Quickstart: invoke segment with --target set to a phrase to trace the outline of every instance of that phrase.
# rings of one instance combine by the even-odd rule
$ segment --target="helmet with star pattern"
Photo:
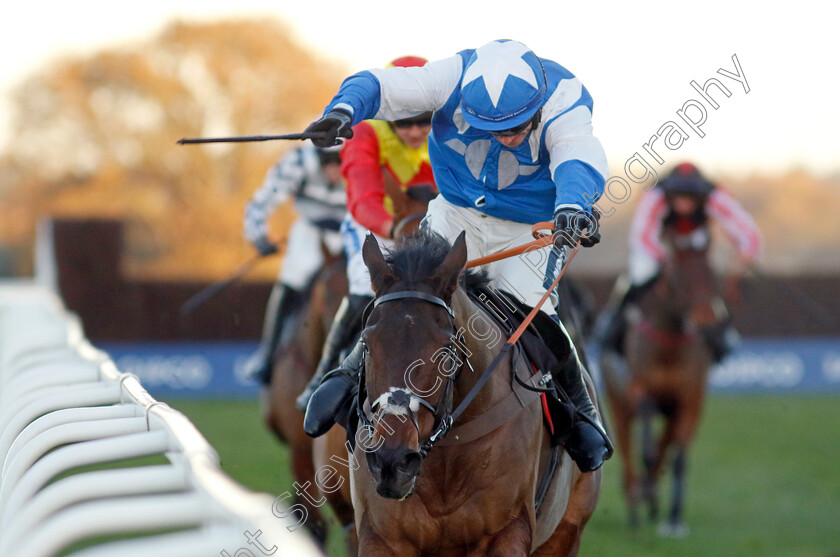
[[[487,131],[510,130],[524,125],[532,119],[545,101],[546,85],[545,71],[538,57],[522,43],[510,40],[498,40],[489,43],[475,50],[465,66],[460,88],[461,96],[460,106],[465,120],[470,126]]]

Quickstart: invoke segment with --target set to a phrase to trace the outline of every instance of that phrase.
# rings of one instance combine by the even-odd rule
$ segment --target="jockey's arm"
[[[367,229],[383,237],[388,238],[393,224],[393,218],[384,208],[385,193],[384,182],[379,159],[378,140],[372,128],[364,122],[354,127],[354,137],[347,142],[342,153],[342,173],[346,181],[348,209],[355,221]]]
[[[545,143],[550,156],[549,169],[556,186],[555,210],[567,207],[589,211],[602,194],[609,171],[606,156],[600,142],[593,134],[591,121],[592,115],[592,100],[587,91],[575,77],[562,81],[557,90],[564,89],[564,95],[552,95],[542,108],[542,118],[545,123]]]
[[[252,243],[256,242],[261,238],[268,238],[268,219],[278,206],[288,200],[291,194],[305,179],[305,169],[302,158],[303,154],[302,149],[294,149],[288,153],[269,169],[260,188],[256,190],[246,207],[243,225],[243,233],[247,240]]]
[[[761,233],[754,220],[738,201],[726,190],[717,186],[706,202],[706,207],[708,215],[721,226],[728,238],[737,247],[738,256],[732,273],[742,275],[750,265],[755,262],[761,251],[762,245]]]
[[[335,96],[325,110],[325,114],[333,109],[343,109],[351,113],[354,125],[369,118],[391,121],[407,118],[442,108],[460,81],[463,61],[459,55],[444,59],[430,62],[422,67],[395,67],[362,71],[346,79]]]
[[[662,261],[666,256],[667,252],[661,241],[662,226],[667,210],[667,203],[665,197],[660,188],[654,188],[643,195],[634,214],[631,224],[628,240],[631,253],[641,252],[655,261]]]

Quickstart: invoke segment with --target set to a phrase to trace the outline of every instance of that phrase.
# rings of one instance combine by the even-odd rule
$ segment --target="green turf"
[[[714,557],[743,556],[840,557],[840,398],[726,397],[710,397],[697,439],[689,458],[687,505],[685,517],[692,531],[687,538],[679,540],[657,538],[654,525],[646,525],[634,532],[627,529],[626,512],[620,490],[620,466],[617,458],[606,464],[601,500],[584,534],[580,556]],[[285,465],[286,453],[261,424],[257,402],[171,401],[171,405],[185,413],[220,453],[224,470],[247,488],[277,494],[290,490],[292,481]],[[663,496],[669,491],[663,483]]]

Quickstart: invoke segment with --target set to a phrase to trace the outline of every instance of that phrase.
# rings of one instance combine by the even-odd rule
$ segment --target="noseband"
[[[437,442],[443,438],[451,428],[453,420],[452,412],[454,384],[460,374],[460,366],[458,372],[447,375],[442,394],[435,408],[421,397],[406,390],[393,391],[387,398],[387,403],[403,406],[419,434],[419,425],[411,407],[412,401],[428,409],[434,417],[433,431],[429,438],[420,442],[420,455],[425,456]],[[456,332],[454,311],[449,304],[439,297],[418,290],[406,290],[387,294],[375,299],[366,309],[363,316],[363,323],[366,323],[371,311],[382,303],[405,299],[416,299],[436,305],[446,310],[449,315],[453,334],[450,338],[455,338]],[[356,404],[359,422],[368,428],[372,435],[375,424],[365,411],[364,403],[367,396],[365,382],[365,366],[363,366]],[[371,410],[375,411],[380,404],[381,397],[371,403]],[[456,347],[451,344],[447,347],[452,353],[457,362]],[[471,367],[465,353],[463,354],[463,361]]]

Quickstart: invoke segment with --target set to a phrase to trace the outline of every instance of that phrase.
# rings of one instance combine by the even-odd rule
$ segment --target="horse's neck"
[[[461,371],[455,384],[454,404],[457,406],[478,380],[499,352],[507,340],[503,332],[486,312],[471,300],[463,290],[458,289],[453,296],[452,304],[459,338],[458,344],[464,353],[461,357],[468,355],[469,363],[464,362]],[[464,413],[462,420],[466,420],[485,411],[491,403],[507,392],[509,385],[509,374],[505,371],[509,366],[508,360],[502,360],[491,378]]]
[[[680,250],[675,252],[671,261],[669,261],[660,278],[661,283],[653,289],[648,307],[644,312],[646,319],[659,329],[670,332],[683,333],[689,321],[689,316],[695,307],[709,303],[715,294],[713,277],[705,251],[686,251]]]

